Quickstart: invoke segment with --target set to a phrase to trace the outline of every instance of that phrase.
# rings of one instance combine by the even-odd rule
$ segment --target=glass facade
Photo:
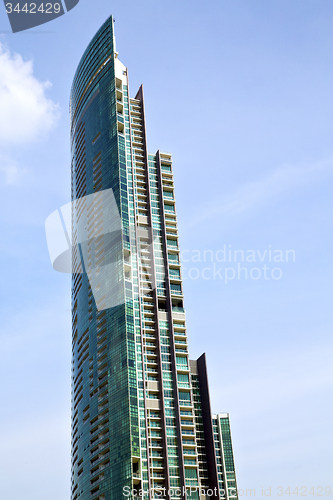
[[[217,464],[219,486],[220,492],[225,494],[220,498],[233,499],[238,500],[237,488],[235,470],[232,444],[230,427],[229,414],[227,413],[222,413],[213,417],[213,421],[214,441]]]
[[[72,163],[72,256],[75,272],[72,276],[72,500],[109,500],[138,497],[148,499],[222,498],[219,464],[210,406],[205,355],[194,361],[189,360],[179,248],[178,233],[171,154],[159,151],[155,154],[148,153],[146,137],[143,90],[141,86],[134,99],[129,97],[128,70],[119,60],[115,47],[112,16],[99,30],[84,53],[74,78],[70,100]],[[224,437],[225,448],[221,460],[230,455],[231,441]],[[81,227],[87,235],[85,242],[80,235]],[[233,473],[228,466],[223,474]],[[116,209],[111,210],[111,196]]]

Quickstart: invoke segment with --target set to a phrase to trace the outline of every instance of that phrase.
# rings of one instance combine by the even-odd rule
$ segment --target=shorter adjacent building
[[[194,404],[196,441],[197,445],[199,481],[200,489],[200,499],[204,500],[210,497],[218,498],[221,500],[238,500],[237,486],[236,479],[231,434],[229,417],[229,413],[221,413],[217,415],[211,415],[211,408],[208,381],[206,362],[206,357],[204,353],[198,360],[190,360],[190,370]],[[208,492],[214,492],[212,496]],[[207,495],[202,495],[204,491]],[[215,491],[219,492],[215,495]]]
[[[231,499],[238,499],[237,487],[233,451],[230,426],[229,413],[221,413],[212,417],[215,449],[217,465],[218,476],[220,495],[223,490],[225,492],[225,496],[220,498]]]

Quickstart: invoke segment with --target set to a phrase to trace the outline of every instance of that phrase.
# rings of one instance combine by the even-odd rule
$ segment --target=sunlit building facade
[[[128,70],[117,57],[112,16],[104,23],[87,48],[76,71],[71,92],[72,198],[75,208],[72,215],[73,234],[72,248],[76,271],[82,264],[82,270],[72,274],[72,340],[73,344],[72,387],[72,473],[71,500],[120,500],[124,498],[165,499],[180,499],[237,498],[229,419],[222,414],[213,417],[211,413],[205,354],[195,361],[189,360],[188,347],[171,154],[159,151],[150,155],[147,147],[143,90],[141,86],[134,99],[129,97]],[[109,210],[107,199],[96,195],[111,192],[116,205],[116,214]],[[87,231],[87,242],[76,245],[79,224]],[[121,224],[117,230],[110,230],[110,219],[119,217]]]

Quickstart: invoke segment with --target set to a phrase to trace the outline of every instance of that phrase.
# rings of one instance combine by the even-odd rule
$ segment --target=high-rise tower
[[[196,361],[189,361],[171,155],[160,151],[150,155],[147,150],[143,90],[141,86],[134,99],[129,97],[127,68],[118,60],[113,33],[113,19],[109,18],[94,37],[84,54],[76,72],[71,93],[72,195],[72,240],[73,256],[72,301],[73,346],[72,391],[72,500],[120,500],[124,498],[167,499],[237,498],[228,415],[211,416],[205,354]]]

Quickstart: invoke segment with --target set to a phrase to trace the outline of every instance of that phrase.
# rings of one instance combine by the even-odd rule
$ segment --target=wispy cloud
[[[52,499],[63,499],[67,497],[70,477],[70,414],[66,413],[64,407],[67,401],[64,401],[64,406],[52,412],[39,409],[29,414],[26,410],[25,417],[19,424],[15,419],[11,422],[7,419],[6,432],[0,432],[0,437],[2,445],[1,449],[0,462],[2,473],[0,488],[0,498],[8,498],[7,492],[11,488],[13,467],[17,467],[20,471],[20,481],[12,495],[10,495],[11,500],[15,500],[31,498],[39,499],[44,498],[36,493],[36,470],[39,471],[40,479],[39,483],[43,489],[48,487],[52,488]],[[32,398],[37,399],[44,397],[40,394],[34,394]],[[61,476],[61,481],[57,480]]]
[[[261,487],[264,481],[268,484],[281,484],[281,477],[286,485],[290,480],[303,482],[310,472],[309,481],[316,475],[309,464],[318,463],[318,467],[331,458],[330,443],[332,439],[331,424],[331,406],[326,394],[331,394],[333,385],[332,354],[333,344],[328,342],[318,344],[314,337],[313,342],[303,346],[301,342],[292,349],[267,350],[267,355],[258,348],[258,353],[252,351],[237,357],[237,363],[223,380],[223,384],[213,380],[210,385],[213,404],[218,411],[231,411],[235,455],[239,470],[239,484],[243,483],[242,487]],[[324,477],[330,469],[323,467],[318,476]],[[263,465],[259,470],[255,467],[258,462]]]
[[[195,223],[201,222],[212,217],[219,215],[228,214],[228,216],[235,216],[243,214],[277,198],[277,197],[286,193],[298,185],[307,184],[318,181],[328,174],[332,173],[333,162],[333,158],[323,161],[319,161],[312,164],[304,164],[296,165],[288,164],[280,166],[261,179],[251,181],[241,185],[232,193],[219,200],[214,200],[203,211],[201,216],[197,217]]]
[[[237,402],[237,406],[250,415],[262,414],[267,411],[275,411],[279,408],[287,407],[291,401],[306,401],[310,402],[320,393],[331,390],[333,385],[333,371],[331,361],[333,348],[333,344],[316,344],[299,348],[295,351],[280,351],[275,353],[267,353],[267,359],[262,352],[256,357],[252,354],[247,361],[243,361],[243,366],[249,374],[246,379],[235,378],[230,384],[222,387],[212,384],[212,398],[223,408],[224,401],[230,401],[234,404],[233,397]]]
[[[53,128],[57,121],[59,116],[59,106],[46,96],[46,92],[51,86],[50,81],[42,82],[33,75],[33,60],[24,61],[20,54],[12,54],[9,49],[0,43],[0,140],[4,145],[16,144],[25,144],[37,140],[45,135]]]
[[[20,180],[23,175],[26,171],[25,169],[19,167],[16,161],[15,161],[6,155],[0,155],[0,184],[9,185],[17,184]]]

